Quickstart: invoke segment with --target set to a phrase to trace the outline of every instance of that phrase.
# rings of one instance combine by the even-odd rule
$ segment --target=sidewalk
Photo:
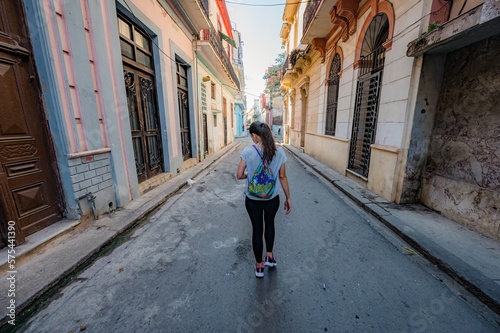
[[[242,143],[237,141],[230,144],[219,151],[210,155],[203,161],[148,192],[110,215],[100,216],[99,220],[84,222],[80,226],[78,221],[60,221],[40,232],[27,237],[27,243],[16,247],[16,264],[14,268],[16,272],[15,295],[16,313],[24,310],[60,281],[70,278],[72,273],[94,255],[113,242],[116,238],[156,209],[187,184],[187,180],[195,177],[218,162],[220,158],[233,151]],[[12,270],[7,265],[7,252],[8,248],[0,249],[0,305],[0,327],[7,322],[7,306],[11,298],[8,297],[9,282],[7,278]]]
[[[500,243],[494,241],[462,226],[419,204],[398,205],[376,195],[354,181],[342,175],[336,171],[324,165],[295,147],[288,145],[283,146],[296,157],[328,180],[365,210],[374,216],[388,227],[418,252],[440,268],[477,297],[485,304],[496,313],[500,315]]]

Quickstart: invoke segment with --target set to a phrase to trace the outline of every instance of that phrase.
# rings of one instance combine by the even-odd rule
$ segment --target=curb
[[[456,259],[463,271],[469,272],[470,275],[475,275],[474,279],[481,282],[482,288],[467,278],[456,269],[447,263],[442,257],[454,257],[453,254],[428,239],[419,232],[414,231],[415,235],[411,236],[405,232],[402,227],[404,224],[401,220],[377,204],[343,182],[340,178],[335,175],[328,175],[326,171],[321,170],[314,164],[303,158],[300,154],[308,155],[294,150],[288,145],[282,145],[284,148],[298,159],[308,166],[325,179],[331,183],[359,206],[386,226],[400,238],[407,243],[417,251],[424,257],[457,282],[477,298],[496,314],[500,315],[500,297],[494,298],[485,290],[491,291],[493,294],[498,287],[491,280],[459,259]]]

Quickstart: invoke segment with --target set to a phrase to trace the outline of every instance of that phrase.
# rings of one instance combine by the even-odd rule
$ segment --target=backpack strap
[[[260,152],[256,146],[257,145],[252,145],[257,152],[260,157],[262,160],[263,161],[264,161],[263,158],[262,154]]]

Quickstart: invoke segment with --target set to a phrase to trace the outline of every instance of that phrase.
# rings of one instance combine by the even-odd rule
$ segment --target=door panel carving
[[[28,187],[27,188],[17,189],[13,191],[14,199],[18,210],[18,214],[22,217],[46,207],[46,195],[44,194],[43,183],[38,183],[40,184],[35,184]]]
[[[0,187],[2,194],[0,198],[0,222],[3,228],[9,219],[15,221],[19,230],[16,234],[18,243],[22,243],[24,237],[61,219],[63,207],[58,180],[58,174],[44,112],[40,98],[41,94],[37,81],[30,49],[28,34],[21,1],[5,0],[0,2],[0,41],[3,42],[0,48],[0,101],[2,101],[2,109],[0,113]]]
[[[154,79],[155,75],[151,42],[146,32],[119,12],[118,25],[124,70],[124,77],[134,153],[138,181],[142,182],[164,171],[163,162],[163,157],[161,143],[160,122],[157,103],[156,87]]]
[[[176,69],[178,96],[177,103],[179,110],[179,120],[181,140],[181,146],[182,150],[183,160],[186,160],[192,158],[191,141],[190,114],[189,106],[188,79],[188,67],[185,65],[176,62]]]
[[[9,136],[11,137],[26,136],[28,131],[26,120],[23,114],[18,112],[0,112],[0,135],[4,137]],[[22,110],[23,106],[21,102],[22,96],[21,97],[22,89],[20,92],[17,84],[8,85],[3,83],[0,90],[0,101],[2,101],[3,106],[1,107],[7,110]],[[5,59],[0,59],[0,64],[3,65],[6,70],[2,76],[2,82],[19,82],[19,75],[16,75],[14,64],[4,63]]]
[[[153,76],[133,68],[124,65],[124,78],[126,90],[132,138],[136,168],[139,183],[154,176],[163,170],[161,142],[159,127],[159,118],[156,103],[156,95]]]
[[[39,159],[35,160],[22,162],[21,163],[9,164],[5,164],[4,166],[8,177],[17,177],[25,175],[30,173],[39,172],[41,171],[39,165]]]

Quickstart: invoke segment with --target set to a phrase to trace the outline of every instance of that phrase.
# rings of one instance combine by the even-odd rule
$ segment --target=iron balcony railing
[[[203,9],[205,13],[207,18],[209,18],[209,0],[198,0],[199,3]]]
[[[290,64],[290,57],[288,54],[283,64],[281,74],[281,78],[285,75],[287,70],[291,69]]]
[[[212,28],[208,29],[203,29],[200,36],[200,40],[209,41],[222,63],[225,68],[229,74],[231,78],[238,88],[239,90],[240,86],[239,80],[226,52],[222,44],[222,41],[218,33]]]
[[[209,19],[210,15],[209,8],[209,0],[197,0],[203,9],[207,19],[210,24],[210,29],[204,29],[200,37],[201,40],[209,41],[212,46],[221,60],[223,64],[233,81],[239,89],[240,85],[239,80],[235,71],[227,54],[222,45],[221,39],[219,35],[212,26]]]
[[[303,34],[305,35],[311,24],[317,9],[319,6],[324,0],[312,0],[307,3],[303,16]]]

